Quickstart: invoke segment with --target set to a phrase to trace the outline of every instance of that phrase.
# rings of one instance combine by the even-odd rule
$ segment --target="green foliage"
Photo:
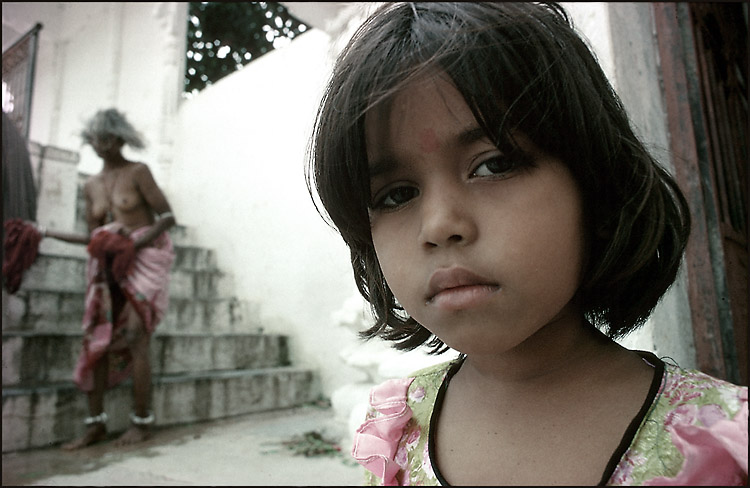
[[[308,26],[291,16],[283,5],[277,2],[190,2],[189,7],[187,42],[187,64],[185,78],[185,92],[194,93],[215,82],[268,52],[289,42],[308,30]]]

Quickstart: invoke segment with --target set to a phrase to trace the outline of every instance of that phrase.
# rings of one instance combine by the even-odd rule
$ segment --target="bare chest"
[[[91,181],[89,188],[89,203],[92,216],[98,219],[103,218],[108,214],[123,214],[135,211],[144,205],[144,201],[138,190],[132,177],[125,169],[120,172],[112,175],[101,175],[96,179]]]

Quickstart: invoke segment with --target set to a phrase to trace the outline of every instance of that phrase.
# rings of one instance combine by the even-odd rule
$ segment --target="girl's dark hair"
[[[487,134],[500,149],[512,145],[511,131],[519,130],[544,151],[561,159],[573,174],[582,193],[589,259],[576,298],[588,319],[612,338],[621,337],[641,326],[675,279],[690,230],[689,208],[675,181],[652,157],[634,134],[623,106],[588,47],[575,32],[565,10],[553,3],[423,3],[385,4],[361,26],[339,56],[319,108],[309,150],[309,166],[305,174],[311,196],[314,186],[329,218],[349,247],[356,285],[375,313],[375,325],[360,334],[366,339],[378,336],[395,342],[394,348],[409,350],[425,344],[436,353],[447,349],[441,340],[404,313],[384,279],[371,238],[368,210],[370,192],[364,128],[365,113],[389,99],[408,82],[427,72],[442,71],[448,75]]]

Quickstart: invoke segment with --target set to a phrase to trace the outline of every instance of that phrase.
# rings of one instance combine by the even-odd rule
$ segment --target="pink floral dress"
[[[685,370],[663,362],[651,353],[638,351],[644,360],[656,369],[651,389],[640,411],[632,421],[619,447],[612,455],[599,484],[614,485],[744,485],[748,480],[748,387],[731,384],[694,370]],[[439,411],[444,391],[451,376],[459,369],[463,361],[459,359],[421,370],[408,378],[390,380],[372,389],[370,407],[365,421],[355,434],[352,456],[367,469],[366,485],[448,485],[431,460],[431,421],[435,412]]]

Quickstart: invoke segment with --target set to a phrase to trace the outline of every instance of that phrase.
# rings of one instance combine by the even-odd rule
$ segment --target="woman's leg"
[[[151,411],[152,382],[150,360],[150,337],[136,310],[129,304],[125,304],[123,311],[126,316],[122,326],[124,337],[131,354],[133,363],[132,378],[133,378],[134,414],[141,419],[149,418]],[[117,445],[122,445],[140,442],[149,438],[151,433],[151,427],[150,423],[133,424],[116,442]]]
[[[91,418],[99,417],[102,421],[97,421],[89,424],[86,431],[82,437],[65,444],[61,447],[66,450],[73,450],[82,448],[105,439],[107,434],[106,425],[106,416],[103,420],[100,416],[103,414],[104,392],[106,387],[108,372],[108,366],[107,357],[106,355],[99,360],[94,369],[94,387],[88,394],[89,414]]]

